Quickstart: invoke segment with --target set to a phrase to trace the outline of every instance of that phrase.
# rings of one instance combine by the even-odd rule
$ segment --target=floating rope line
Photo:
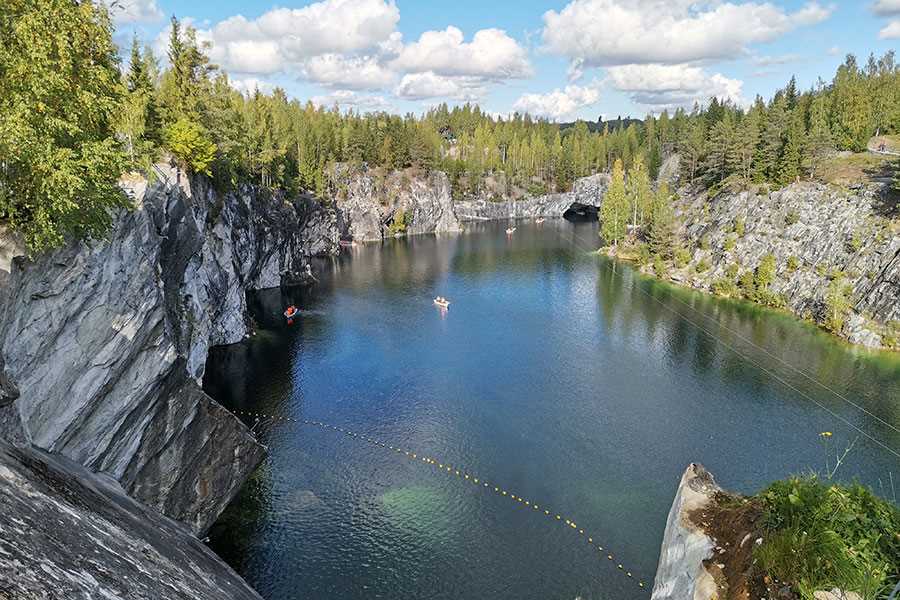
[[[640,588],[646,588],[646,583],[637,577],[622,564],[618,562],[609,548],[604,546],[573,520],[553,511],[546,506],[525,498],[456,466],[444,462],[433,457],[388,444],[360,433],[319,421],[271,415],[242,410],[232,410],[234,414],[260,419],[282,422],[290,422],[317,427],[343,434],[348,437],[358,439],[378,447],[395,453],[410,460],[428,465],[443,473],[457,477],[462,482],[470,483],[482,490],[511,499],[515,504],[536,514],[541,515],[558,523],[585,540],[587,544],[596,549],[600,558],[612,564],[627,577],[635,581]]]

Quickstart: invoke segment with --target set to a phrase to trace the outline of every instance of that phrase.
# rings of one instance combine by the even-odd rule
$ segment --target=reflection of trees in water
[[[853,349],[809,324],[798,322],[794,316],[770,310],[748,302],[724,300],[640,276],[632,267],[600,257],[598,261],[597,290],[603,320],[614,339],[630,336],[636,324],[643,325],[648,348],[655,348],[660,337],[667,339],[666,349],[671,359],[689,366],[696,375],[704,375],[715,369],[729,382],[763,392],[761,386],[774,387],[784,397],[786,389],[777,376],[837,413],[858,416],[882,442],[898,446],[900,435],[853,407],[833,393],[802,375],[799,371],[848,398],[889,423],[900,426],[900,361],[896,356]],[[809,410],[822,410],[796,392],[788,391],[789,400],[809,405]],[[690,356],[689,364],[681,359]]]

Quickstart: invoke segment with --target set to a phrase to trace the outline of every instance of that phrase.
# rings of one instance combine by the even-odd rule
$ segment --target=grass
[[[813,600],[814,591],[837,589],[856,592],[865,600],[874,600],[884,597],[900,579],[900,510],[876,496],[866,487],[858,484],[843,486],[811,475],[775,482],[756,497],[763,505],[763,543],[754,551],[754,558],[763,569],[778,580],[790,583],[804,600]]]
[[[891,157],[873,154],[868,152],[863,152],[844,156],[836,156],[825,161],[818,171],[818,177],[827,183],[843,186],[866,182],[876,178],[892,177],[893,165],[896,161],[896,157]]]

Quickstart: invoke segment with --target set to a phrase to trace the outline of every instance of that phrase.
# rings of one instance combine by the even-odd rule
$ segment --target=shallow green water
[[[638,576],[652,582],[666,516],[679,478],[688,462],[703,462],[727,488],[751,493],[773,479],[825,466],[825,454],[859,439],[837,478],[860,480],[891,498],[891,477],[900,488],[900,459],[855,429],[900,452],[900,361],[896,356],[858,351],[788,316],[747,304],[723,301],[638,276],[632,269],[587,253],[597,225],[547,221],[542,227],[522,224],[510,239],[503,223],[476,225],[460,236],[415,238],[355,249],[336,260],[314,289],[261,293],[254,301],[262,332],[246,344],[212,353],[205,387],[226,406],[288,417],[325,421],[453,465],[572,520],[616,556],[612,564],[566,524],[432,466],[326,429],[272,420],[256,426],[271,456],[213,531],[213,546],[268,599],[391,598],[629,599],[650,597],[615,567],[619,561]],[[293,301],[305,314],[292,328],[284,325],[281,310]],[[454,301],[445,314],[431,303],[438,293]],[[830,450],[822,446],[821,431],[834,431]]]

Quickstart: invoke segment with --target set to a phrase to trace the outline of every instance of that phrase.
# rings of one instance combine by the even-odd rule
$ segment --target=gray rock
[[[0,598],[90,600],[101,598],[139,600],[179,599],[188,600],[260,600],[259,596],[209,549],[181,525],[129,498],[113,479],[90,472],[73,461],[33,449],[14,448],[0,441],[0,532]]]
[[[496,220],[524,218],[561,218],[569,210],[587,208],[598,210],[602,204],[602,200],[609,183],[609,176],[605,174],[596,174],[576,181],[571,192],[551,194],[518,200],[510,200],[497,202],[486,199],[479,199],[456,202],[454,206],[457,216],[462,221]]]
[[[882,346],[882,333],[891,322],[900,320],[900,237],[894,233],[890,219],[880,214],[883,198],[879,187],[861,186],[854,192],[816,183],[796,183],[770,194],[724,193],[712,199],[683,188],[676,208],[681,222],[679,234],[692,253],[692,261],[680,275],[682,279],[690,279],[695,287],[709,291],[715,281],[725,277],[728,265],[737,264],[741,272],[755,269],[767,253],[776,256],[777,273],[770,290],[783,297],[792,313],[822,322],[825,316],[825,299],[831,279],[836,273],[843,273],[852,290],[852,310],[842,335],[850,341],[871,347]],[[693,266],[705,259],[712,267],[701,273],[694,273]],[[736,219],[744,220],[744,235],[733,233]],[[793,271],[787,265],[792,256],[799,266]],[[733,249],[724,250],[727,238],[734,240]],[[701,239],[708,240],[709,250],[699,248]]]
[[[701,464],[691,463],[683,475],[667,519],[651,600],[710,600],[718,596],[715,581],[705,568],[703,561],[713,556],[715,544],[706,534],[689,520],[689,514],[710,503],[716,493],[720,491],[712,475]]]
[[[396,216],[403,212],[407,225],[405,234],[410,235],[433,233],[437,234],[457,232],[461,229],[455,213],[450,192],[449,180],[444,173],[436,171],[426,173],[414,171],[383,173],[379,170],[374,170],[342,164],[335,167],[331,177],[339,189],[335,200],[342,237],[359,242],[382,241],[387,233],[386,228]]]
[[[70,245],[32,261],[15,259],[0,322],[0,351],[6,360],[6,372],[21,394],[0,419],[0,434],[14,435],[17,419],[27,441],[117,479],[129,494],[202,533],[211,525],[265,454],[240,421],[208,397],[199,387],[210,346],[238,342],[247,332],[245,291],[308,279],[310,257],[337,250],[336,215],[303,197],[292,202],[248,189],[220,197],[203,178],[189,178],[177,170],[158,166],[156,183],[138,179],[123,182],[137,208],[119,214],[106,240]]]

